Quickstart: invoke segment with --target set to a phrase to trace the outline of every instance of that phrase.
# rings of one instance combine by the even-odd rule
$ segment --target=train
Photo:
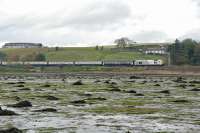
[[[141,60],[123,61],[119,60],[121,61],[23,61],[11,62],[1,61],[0,64],[2,66],[22,65],[33,66],[163,66],[164,64],[163,60],[159,59],[160,60]]]

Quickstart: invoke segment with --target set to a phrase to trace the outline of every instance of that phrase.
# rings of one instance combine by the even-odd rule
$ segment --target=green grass
[[[98,51],[93,47],[88,47],[86,48],[61,48],[57,51],[56,52],[55,48],[40,48],[18,49],[11,49],[13,48],[5,49],[0,49],[0,51],[5,52],[8,56],[8,61],[12,61],[12,58],[15,56],[23,57],[29,54],[36,53],[41,52],[39,53],[44,53],[49,61],[89,61],[108,60],[125,60],[144,59],[161,59],[165,60],[165,57],[157,55],[144,55],[143,53],[137,52],[129,52],[131,51],[125,52],[115,52],[110,50],[110,48],[104,48],[104,50],[102,51]]]

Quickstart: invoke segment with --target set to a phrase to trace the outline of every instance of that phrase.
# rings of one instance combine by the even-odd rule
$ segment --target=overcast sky
[[[39,42],[53,46],[57,45],[70,46],[83,46],[83,44],[88,44],[92,45],[101,44],[111,44],[116,39],[122,37],[128,37],[138,42],[160,42],[171,41],[178,37],[180,39],[188,37],[200,40],[200,0],[0,0],[0,42]]]

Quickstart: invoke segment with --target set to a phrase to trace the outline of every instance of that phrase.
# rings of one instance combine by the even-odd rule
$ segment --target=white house
[[[165,48],[151,48],[144,50],[144,53],[147,54],[158,54],[162,55],[167,53]]]

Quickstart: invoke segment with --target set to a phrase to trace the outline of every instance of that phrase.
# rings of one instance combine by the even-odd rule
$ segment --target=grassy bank
[[[57,50],[54,48],[38,48],[18,49],[0,49],[0,51],[1,51],[7,54],[7,57],[8,61],[13,61],[11,60],[15,57],[19,57],[20,58],[29,55],[33,53],[39,53],[37,52],[44,53],[46,56],[47,60],[52,61],[89,61],[108,60],[126,60],[145,59],[161,59],[166,60],[165,57],[157,55],[146,55],[142,53],[138,52],[134,52],[130,51],[124,52],[111,51],[110,48],[104,48],[104,50],[97,50],[93,47],[88,47],[86,48],[60,48]]]

